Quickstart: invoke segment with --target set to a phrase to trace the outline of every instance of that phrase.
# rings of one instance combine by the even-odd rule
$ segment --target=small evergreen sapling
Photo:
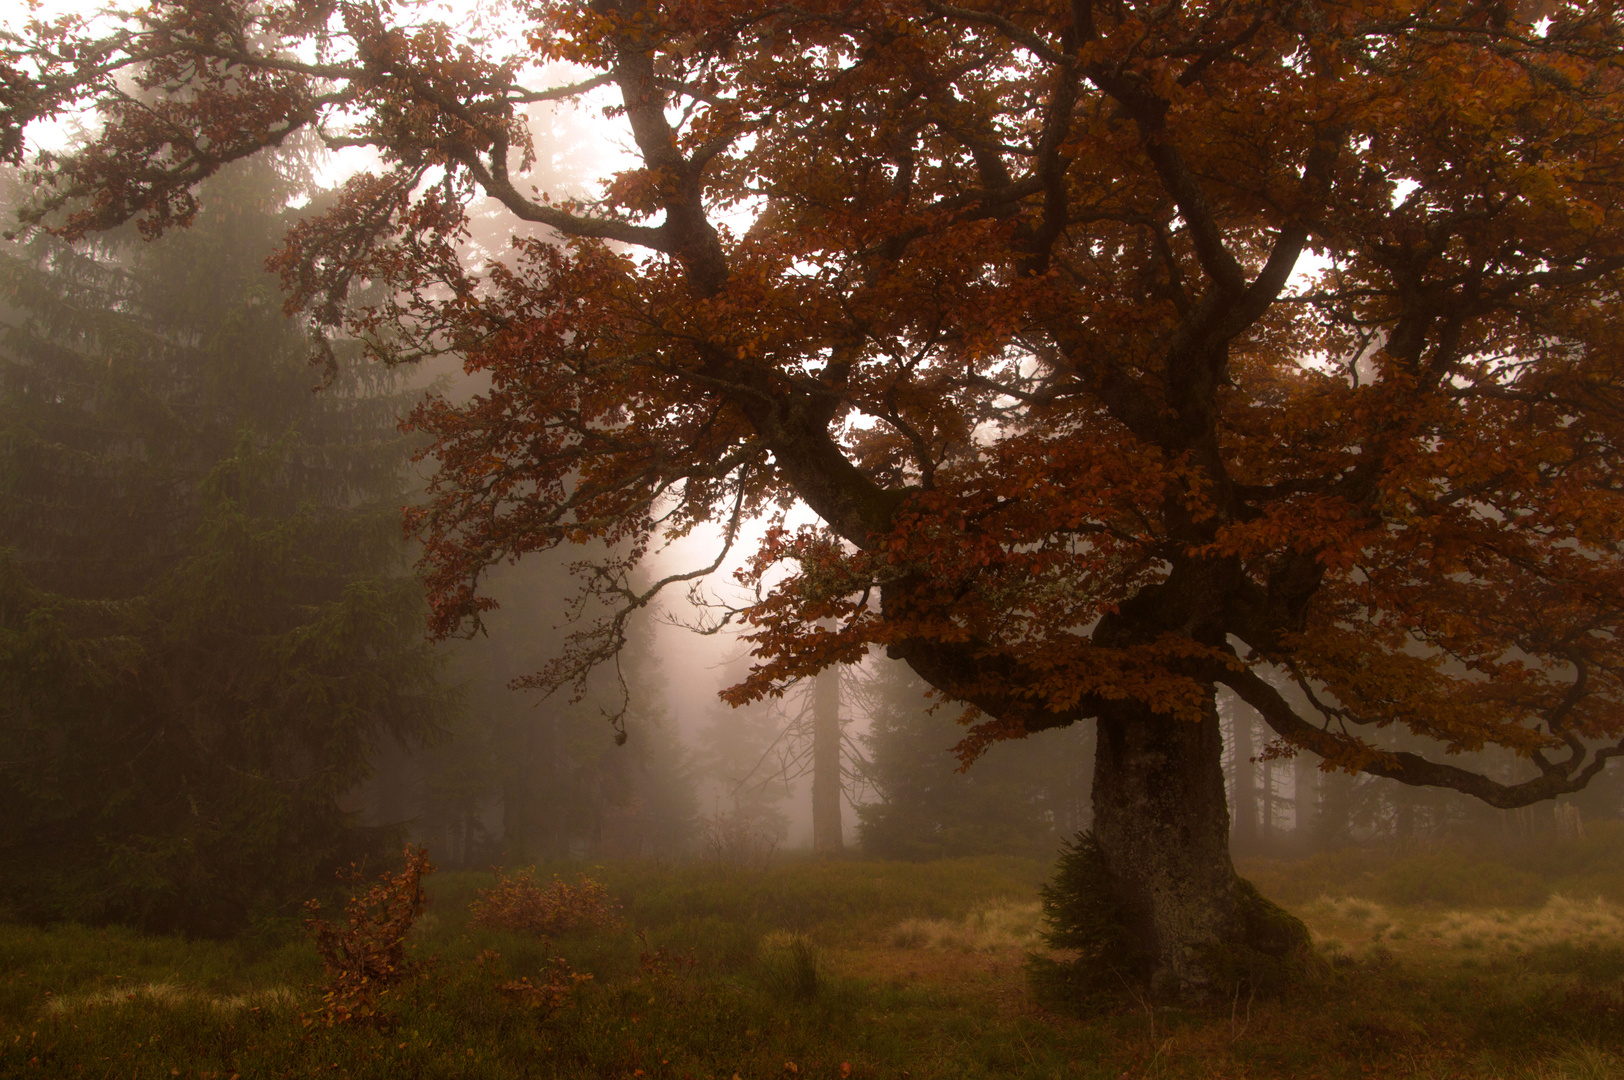
[[[1065,961],[1033,953],[1028,960],[1029,977],[1039,993],[1052,998],[1083,998],[1118,987],[1134,968],[1134,952],[1124,913],[1112,895],[1105,855],[1093,833],[1085,830],[1062,847],[1054,878],[1039,889],[1043,918],[1048,928],[1042,935],[1045,945],[1070,957]]]
[[[1042,935],[1046,944],[1066,959],[1037,955],[1029,957],[1029,977],[1039,993],[1051,998],[1086,1002],[1097,995],[1112,995],[1137,984],[1151,958],[1141,947],[1127,910],[1110,888],[1112,876],[1106,855],[1092,831],[1084,831],[1063,847],[1054,878],[1039,889],[1047,931]],[[1314,973],[1322,965],[1311,948],[1309,931],[1300,920],[1260,894],[1249,881],[1237,879],[1240,946],[1210,945],[1201,964],[1209,974],[1209,986],[1248,992],[1273,993]]]

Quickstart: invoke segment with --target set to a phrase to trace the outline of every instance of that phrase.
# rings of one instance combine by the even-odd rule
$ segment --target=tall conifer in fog
[[[312,394],[311,341],[281,310],[276,281],[262,269],[299,187],[286,161],[237,168],[213,181],[211,206],[190,229],[149,245],[126,235],[78,250],[36,234],[6,247],[0,266],[0,745],[0,891],[26,915],[133,921],[151,927],[213,933],[307,895],[329,866],[363,853],[371,840],[339,810],[339,797],[364,776],[373,744],[427,734],[448,712],[422,632],[422,599],[404,567],[398,520],[407,450],[394,419],[404,406],[387,374],[338,360],[325,393]]]

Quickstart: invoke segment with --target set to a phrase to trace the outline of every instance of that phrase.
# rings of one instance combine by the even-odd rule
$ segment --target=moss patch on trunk
[[[1240,942],[1209,945],[1202,958],[1212,992],[1273,996],[1322,974],[1324,963],[1313,948],[1311,933],[1303,921],[1263,896],[1249,880],[1236,877],[1236,893],[1241,934]]]
[[[1028,975],[1035,992],[1047,1002],[1088,1008],[1120,999],[1125,993],[1140,991],[1148,982],[1155,963],[1129,930],[1129,921],[1111,889],[1107,858],[1093,834],[1085,832],[1063,848],[1053,879],[1039,890],[1047,930],[1042,937],[1053,954],[1034,954],[1028,957]],[[1205,987],[1184,987],[1184,996],[1273,995],[1318,975],[1324,966],[1313,949],[1310,932],[1302,921],[1263,896],[1247,879],[1235,879],[1236,939],[1212,943],[1201,949],[1200,966],[1206,974]]]

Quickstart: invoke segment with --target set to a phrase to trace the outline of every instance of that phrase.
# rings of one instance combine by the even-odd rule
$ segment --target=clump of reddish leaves
[[[386,873],[362,893],[363,873],[354,865],[338,874],[353,890],[345,903],[346,924],[337,926],[319,917],[320,903],[312,899],[304,905],[309,916],[304,923],[314,940],[325,965],[325,993],[321,1019],[328,1025],[375,1019],[378,1002],[389,986],[407,978],[413,971],[405,952],[405,940],[426,902],[420,880],[434,871],[423,848],[406,848],[404,869],[397,873]]]
[[[583,875],[573,884],[556,877],[547,884],[538,883],[534,868],[509,874],[499,870],[497,884],[491,889],[481,890],[471,908],[473,924],[485,927],[549,937],[576,928],[606,929],[618,922],[619,908],[610,899],[606,886]]]
[[[553,968],[539,984],[526,977],[497,984],[495,988],[499,992],[524,1004],[551,1013],[568,1003],[577,987],[581,984],[592,980],[592,974],[575,972],[564,958],[555,958]]]

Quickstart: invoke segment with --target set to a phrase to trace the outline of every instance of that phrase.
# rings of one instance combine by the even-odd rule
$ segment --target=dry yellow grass
[[[1610,947],[1624,946],[1624,906],[1600,898],[1581,900],[1557,895],[1537,909],[1437,910],[1422,908],[1391,908],[1369,900],[1323,897],[1303,909],[1302,914],[1321,949],[1333,957],[1352,948],[1380,948],[1395,951],[1418,950],[1476,954],[1484,952],[1521,953],[1557,946]]]
[[[174,984],[160,982],[108,989],[73,995],[53,996],[46,1001],[44,1009],[48,1014],[61,1015],[101,1008],[118,1007],[139,1003],[171,1008],[180,1008],[200,1004],[216,1012],[229,1013],[252,1007],[292,1007],[298,1004],[298,995],[288,987],[276,987],[247,994],[214,996]]]
[[[1037,947],[1041,930],[1041,910],[1039,902],[998,901],[973,911],[961,921],[909,919],[898,924],[886,936],[895,948],[988,953]]]
[[[1582,946],[1624,943],[1624,908],[1605,900],[1578,901],[1557,895],[1540,909],[1527,912],[1488,911],[1447,913],[1436,926],[1427,928],[1433,937],[1446,944],[1459,948],[1496,947],[1519,951],[1563,943]]]
[[[1464,959],[1495,951],[1516,954],[1555,946],[1624,947],[1624,906],[1601,898],[1583,900],[1557,895],[1536,910],[1448,910],[1387,906],[1370,900],[1325,896],[1300,910],[1319,947],[1333,959],[1340,954],[1384,950],[1395,953],[1453,953]],[[1004,900],[981,907],[959,921],[914,918],[901,921],[882,936],[883,945],[907,953],[1000,954],[1042,949],[1042,923],[1039,903]]]

